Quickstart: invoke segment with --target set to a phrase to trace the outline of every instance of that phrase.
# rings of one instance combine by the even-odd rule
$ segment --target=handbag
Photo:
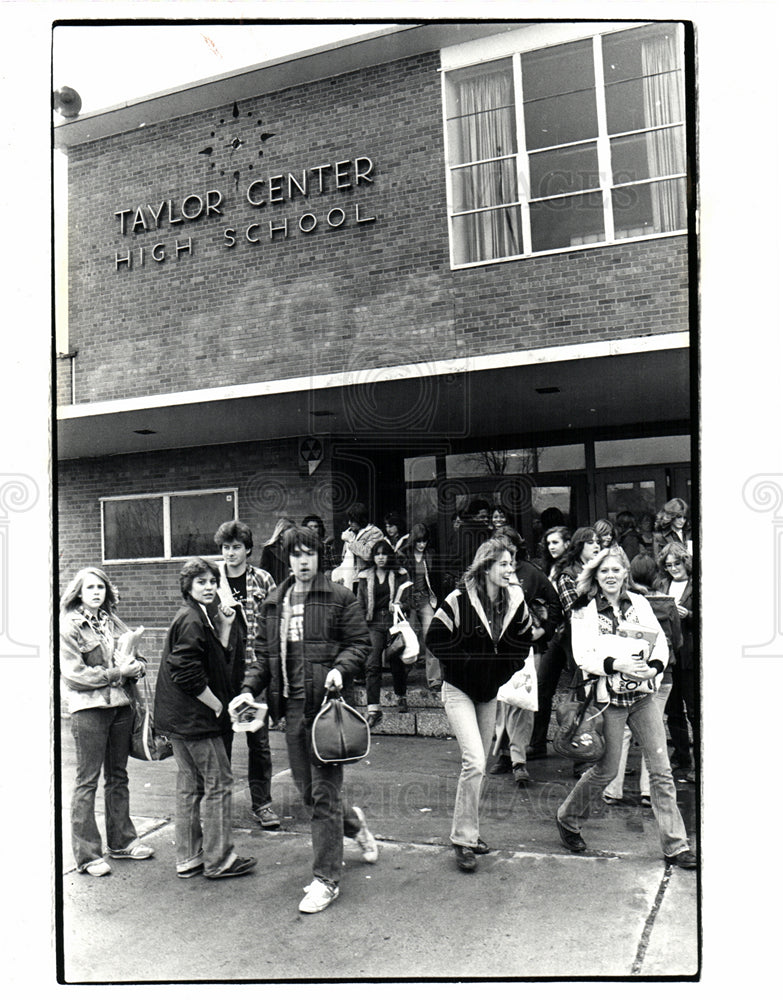
[[[327,692],[321,707],[313,722],[311,739],[314,755],[323,764],[349,764],[362,759],[368,755],[370,748],[370,730],[366,718],[352,707],[339,695],[333,696]]]
[[[538,712],[538,686],[532,647],[522,669],[513,674],[511,678],[498,689],[497,700],[516,708],[534,712]]]
[[[399,630],[393,633],[390,629],[386,634],[385,648],[387,657],[398,656],[405,650],[405,638]]]
[[[419,642],[414,630],[407,619],[396,604],[393,607],[394,624],[390,627],[387,649],[387,655],[399,655],[404,664],[409,665],[416,662],[419,652]]]
[[[606,707],[592,715],[588,715],[589,708],[594,702],[596,684],[592,683],[584,701],[579,703],[574,687],[571,698],[557,709],[556,715],[558,726],[553,741],[553,749],[560,755],[569,759],[589,763],[597,761],[603,756],[605,749],[604,737],[597,727],[597,721]]]
[[[163,760],[173,755],[173,749],[171,743],[167,737],[155,731],[151,706],[151,699],[148,681],[145,675],[134,685],[129,685],[128,693],[132,710],[132,725],[129,754],[133,758],[150,761]]]

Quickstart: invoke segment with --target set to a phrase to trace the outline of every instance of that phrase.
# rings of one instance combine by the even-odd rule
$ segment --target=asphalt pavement
[[[95,878],[76,872],[70,846],[68,812],[75,762],[69,724],[62,722],[62,892],[59,899],[61,979],[67,983],[383,980],[610,977],[694,977],[699,970],[698,873],[665,867],[652,811],[639,805],[637,778],[639,750],[631,750],[625,805],[600,806],[582,829],[589,851],[573,856],[560,845],[554,821],[555,810],[573,784],[571,763],[555,755],[528,763],[532,780],[521,789],[509,774],[486,778],[481,810],[481,836],[493,849],[471,874],[458,871],[448,838],[459,767],[459,748],[454,739],[374,735],[370,757],[345,769],[346,799],[361,806],[381,847],[378,863],[366,865],[353,841],[346,841],[341,896],[325,911],[309,916],[297,912],[303,889],[312,879],[309,822],[292,783],[282,733],[272,731],[273,805],[283,821],[280,831],[262,831],[249,810],[244,737],[234,737],[234,822],[236,853],[255,856],[259,864],[252,875],[214,882],[175,877],[173,819],[176,765],[172,758],[162,762],[129,761],[131,811],[141,837],[157,852],[150,861],[112,861],[112,876]],[[693,844],[696,821],[695,787],[678,777],[678,799]]]

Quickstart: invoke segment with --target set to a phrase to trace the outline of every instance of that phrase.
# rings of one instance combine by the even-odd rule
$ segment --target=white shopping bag
[[[394,623],[389,630],[389,635],[401,634],[405,643],[404,649],[400,654],[400,658],[404,664],[409,665],[416,662],[419,652],[419,642],[414,630],[408,621],[395,604],[393,609],[394,619]]]
[[[537,677],[535,669],[533,651],[531,647],[523,668],[515,673],[498,691],[497,697],[499,701],[506,703],[513,707],[536,712],[538,708]]]

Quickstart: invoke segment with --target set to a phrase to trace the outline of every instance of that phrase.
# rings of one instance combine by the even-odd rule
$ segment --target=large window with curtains
[[[678,24],[658,23],[566,42],[447,72],[444,83],[450,226],[453,266],[459,266],[685,231],[686,225],[685,113],[682,33]]]

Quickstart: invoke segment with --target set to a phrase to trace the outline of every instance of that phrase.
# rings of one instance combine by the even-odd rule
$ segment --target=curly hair
[[[666,561],[669,556],[673,556],[681,561],[689,578],[692,574],[692,558],[686,547],[679,542],[673,541],[666,544],[659,553],[657,559],[657,564],[660,571],[659,579],[665,582],[669,581],[671,577],[665,565]]]
[[[689,527],[688,512],[688,506],[686,502],[680,498],[673,498],[664,504],[663,508],[657,513],[655,524],[655,530],[660,532],[666,531],[677,517],[684,517],[686,521],[685,527]]]
[[[317,514],[311,513],[313,514],[308,514],[301,520],[301,526],[306,527],[312,523],[316,523],[318,533],[321,538],[325,538],[326,532],[325,526],[322,518]]]

